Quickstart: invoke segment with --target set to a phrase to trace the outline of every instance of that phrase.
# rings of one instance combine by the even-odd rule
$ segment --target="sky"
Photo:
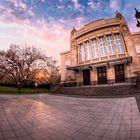
[[[37,47],[40,50],[50,56],[54,57],[60,64],[60,52],[66,51],[70,49],[70,31],[72,30],[73,26],[77,29],[79,29],[88,23],[94,20],[105,18],[111,18],[115,17],[115,11],[117,10],[122,13],[122,14],[126,19],[128,23],[130,30],[134,32],[140,31],[140,28],[137,28],[136,25],[135,13],[134,8],[137,8],[140,12],[140,0],[0,0],[0,49],[6,49],[12,44],[18,44],[23,46],[28,45]]]

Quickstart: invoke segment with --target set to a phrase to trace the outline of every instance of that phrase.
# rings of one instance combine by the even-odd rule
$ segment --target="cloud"
[[[132,20],[128,22],[129,28],[132,33],[135,32],[136,32],[140,31],[140,29],[138,29],[137,25],[136,27],[137,22],[136,19],[132,19]]]
[[[70,0],[73,2],[74,6],[75,9],[79,11],[83,14],[84,12],[84,6],[79,3],[78,4],[78,0]]]
[[[20,0],[6,0],[7,4],[8,5],[0,5],[0,13],[1,13],[0,17],[0,21],[15,22],[15,21],[18,22],[21,20],[24,20],[31,19],[35,14],[32,9],[32,8],[27,7],[27,4],[24,3]]]
[[[42,3],[46,2],[44,1],[46,0],[41,0]]]
[[[50,56],[53,56],[60,61],[60,57],[59,53],[70,49],[70,42],[69,38],[70,36],[70,32],[73,26],[75,26],[77,30],[81,28],[91,20],[95,19],[104,18],[109,18],[114,14],[116,10],[121,10],[122,14],[126,17],[131,30],[132,31],[138,31],[138,28],[136,26],[136,20],[131,18],[134,16],[131,10],[135,6],[136,2],[134,4],[128,3],[128,1],[121,3],[121,0],[103,0],[105,1],[97,0],[89,0],[85,1],[77,0],[59,0],[55,0],[51,2],[47,0],[30,0],[30,2],[27,0],[6,0],[1,3],[5,3],[0,5],[0,42],[2,47],[8,47],[12,43],[24,45],[25,43],[36,46]],[[124,6],[124,3],[127,3],[127,5]],[[137,1],[137,5],[139,5],[138,3]]]
[[[96,5],[94,1],[90,0],[88,2],[88,6],[92,9],[96,8]]]
[[[111,0],[110,3],[110,8],[114,11],[122,9],[121,8],[121,1],[119,0]]]
[[[24,21],[23,21],[16,23],[0,22],[0,31],[1,29],[0,36],[1,48],[7,48],[11,45],[9,44],[15,44],[24,45],[25,43],[31,45],[35,46],[41,50],[49,56],[53,56],[54,58],[60,62],[60,53],[66,50],[69,50],[69,41],[70,31],[66,29],[60,24],[59,24],[56,22],[49,24],[44,20],[42,19],[43,20],[38,20],[38,22],[36,24],[28,23]]]
[[[75,17],[74,19],[68,18],[70,19],[60,18],[58,22],[64,25],[65,27],[66,25],[69,29],[70,27],[70,31],[74,25],[76,28],[82,28],[80,27],[85,26],[83,25],[87,23],[87,18],[83,16],[77,16],[79,17]]]
[[[26,3],[25,3],[21,0],[5,0],[8,2],[12,4],[14,4],[12,5],[16,8],[20,8],[25,11],[27,10],[27,6]]]
[[[30,9],[26,12],[31,16],[34,16],[35,15],[33,11]]]
[[[78,0],[72,0],[72,2],[73,2],[76,9],[78,9],[82,6],[78,3]]]

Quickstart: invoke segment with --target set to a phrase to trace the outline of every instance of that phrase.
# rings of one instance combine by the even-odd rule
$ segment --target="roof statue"
[[[117,11],[116,12],[116,18],[122,18],[123,17],[122,14]]]

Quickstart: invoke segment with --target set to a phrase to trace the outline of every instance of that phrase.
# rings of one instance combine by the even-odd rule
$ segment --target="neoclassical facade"
[[[90,85],[107,84],[122,83],[126,82],[127,83],[134,83],[136,78],[140,73],[140,32],[135,33],[131,33],[128,26],[126,21],[122,15],[117,12],[115,18],[107,19],[103,19],[97,20],[85,25],[84,27],[79,30],[75,30],[74,26],[71,32],[70,43],[70,51],[68,51],[61,53],[61,83],[64,83],[64,85]]]

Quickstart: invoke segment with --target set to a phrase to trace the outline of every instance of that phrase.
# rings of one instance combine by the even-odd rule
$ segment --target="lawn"
[[[21,93],[45,93],[49,92],[49,89],[45,88],[21,88]],[[15,87],[14,87],[0,86],[0,93],[18,93],[18,89]]]

